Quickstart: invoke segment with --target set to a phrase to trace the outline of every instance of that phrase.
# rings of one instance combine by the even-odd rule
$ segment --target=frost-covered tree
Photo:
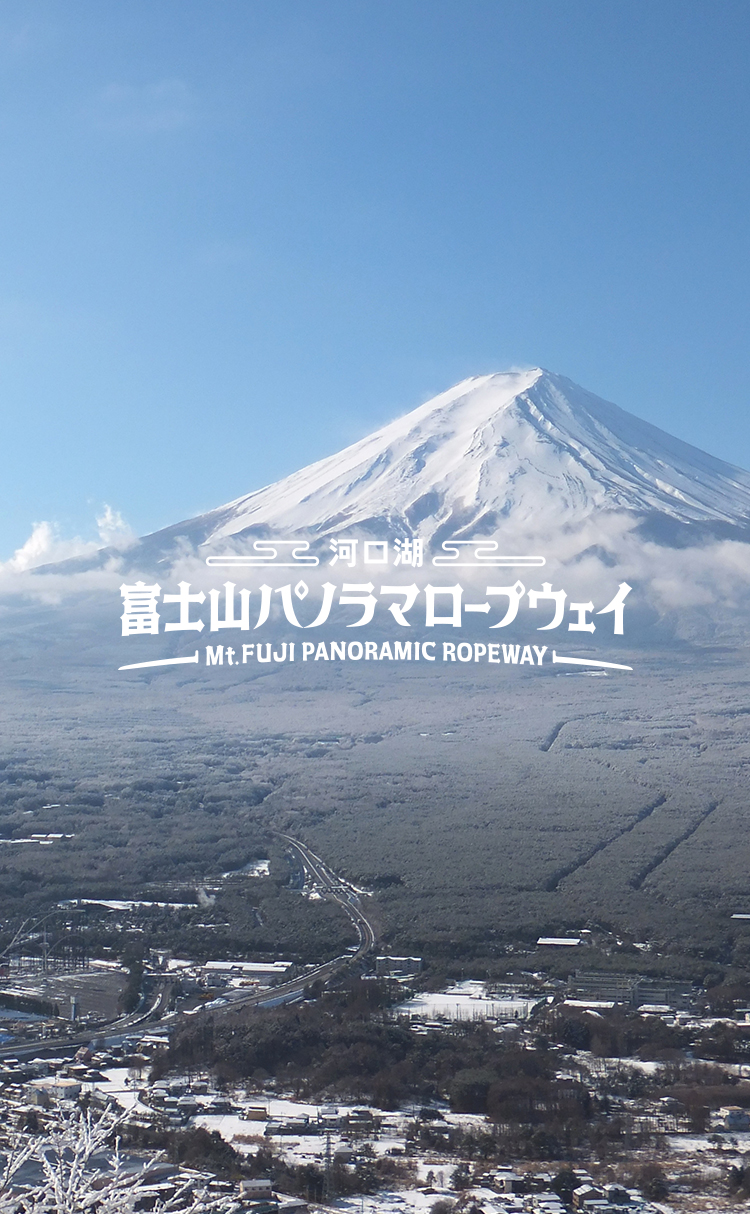
[[[0,1214],[131,1214],[150,1183],[147,1165],[135,1172],[125,1166],[121,1157],[117,1131],[126,1116],[108,1109],[98,1114],[77,1109],[68,1113],[57,1113],[49,1117],[44,1132],[33,1137],[20,1131],[10,1132],[0,1184]],[[160,1212],[180,1211],[185,1214],[230,1214],[241,1209],[240,1203],[232,1197],[215,1198],[204,1191],[195,1192],[194,1180],[178,1182],[174,1195],[153,1207]],[[24,1165],[36,1166],[38,1179],[21,1184],[19,1174]]]

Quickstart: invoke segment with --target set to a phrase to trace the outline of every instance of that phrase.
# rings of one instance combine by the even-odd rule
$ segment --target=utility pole
[[[327,1130],[326,1137],[326,1144],[324,1174],[324,1200],[328,1200],[332,1195],[332,1162],[331,1133]]]

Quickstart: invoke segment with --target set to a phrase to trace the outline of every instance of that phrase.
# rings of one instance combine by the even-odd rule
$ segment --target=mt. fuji
[[[353,532],[375,537],[420,535],[433,546],[452,536],[471,538],[511,532],[529,535],[576,528],[615,513],[629,518],[648,537],[681,546],[709,535],[750,539],[750,474],[698,450],[592,394],[563,377],[538,368],[469,378],[358,442],[279,481],[211,511],[147,536],[138,545],[140,558],[163,556],[186,544],[201,553],[223,549],[240,551],[256,538],[306,536],[312,539]]]

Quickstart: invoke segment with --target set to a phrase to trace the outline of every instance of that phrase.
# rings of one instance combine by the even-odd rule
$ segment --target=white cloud
[[[131,545],[136,537],[119,512],[105,503],[102,514],[96,518],[99,539],[86,541],[80,537],[62,538],[57,525],[48,521],[43,521],[33,524],[31,535],[6,563],[0,563],[0,573],[23,573],[41,566],[70,559],[92,556],[103,547],[111,547],[122,551]]]
[[[523,527],[508,528],[502,542],[507,551],[537,552],[546,556],[546,566],[534,569],[461,569],[460,579],[468,600],[480,601],[488,585],[512,584],[519,577],[527,588],[539,588],[544,580],[566,590],[569,602],[593,601],[596,610],[610,601],[623,580],[633,587],[626,610],[626,634],[635,641],[642,623],[649,627],[659,618],[668,632],[691,640],[700,619],[715,639],[743,633],[750,605],[750,545],[726,539],[689,548],[669,548],[642,539],[635,529],[632,516],[614,513],[590,518],[576,528],[535,527],[532,519]],[[137,571],[138,550],[133,533],[117,511],[106,505],[97,519],[99,539],[63,538],[56,526],[47,521],[36,524],[27,540],[7,562],[0,564],[0,595],[20,595],[43,601],[60,601],[67,596],[98,591],[116,595],[122,580],[155,580],[153,567]],[[220,585],[227,575],[205,565],[205,549],[194,550],[187,540],[177,545],[170,559],[160,562],[158,576],[162,586],[188,580],[196,591]],[[412,575],[417,582],[451,583],[459,574],[426,566]],[[109,556],[80,571],[56,568],[39,570],[73,558],[92,558],[104,546]],[[327,565],[304,573],[314,599],[320,596],[320,583],[331,576]],[[611,636],[611,619],[597,622],[596,641]],[[132,553],[124,576],[122,554],[130,549]],[[494,600],[492,620],[496,619],[503,604]],[[289,578],[285,575],[272,584],[277,585]],[[244,584],[253,584],[249,572]]]
[[[106,546],[122,549],[131,545],[137,538],[132,530],[122,517],[121,513],[105,503],[102,514],[96,517],[96,521],[101,542]]]

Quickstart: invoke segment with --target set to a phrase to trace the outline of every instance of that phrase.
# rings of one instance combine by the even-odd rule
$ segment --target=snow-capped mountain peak
[[[678,525],[698,524],[745,530],[750,524],[750,475],[696,449],[555,374],[537,368],[469,378],[356,443],[285,478],[208,513],[146,538],[146,546],[186,539],[203,551],[233,548],[260,536],[321,537],[353,532],[375,536],[421,535],[428,542],[454,536],[483,536],[510,531],[549,533],[550,527],[575,526],[602,513],[617,512]]]

